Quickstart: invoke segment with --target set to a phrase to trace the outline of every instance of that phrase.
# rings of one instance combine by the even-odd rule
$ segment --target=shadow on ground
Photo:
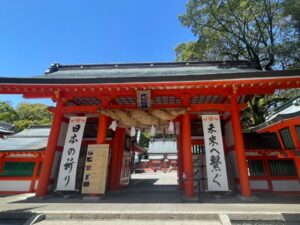
[[[26,208],[17,209],[2,211],[0,213],[0,225],[16,225],[25,224],[26,220],[27,221],[34,216],[38,215],[37,214],[32,212],[32,210],[39,208],[41,207],[24,207]]]
[[[216,192],[196,193],[194,198],[190,199],[185,198],[181,190],[180,191],[177,184],[177,173],[172,173],[168,174],[162,173],[155,173],[151,174],[137,174],[133,175],[129,186],[117,192],[107,192],[104,196],[96,197],[92,197],[75,192],[71,193],[54,193],[48,196],[42,198],[30,197],[26,199],[16,199],[9,203],[130,203],[162,203],[195,203],[228,204],[300,204],[300,195],[283,194],[275,193],[253,193],[253,196],[249,198],[242,198],[237,193],[231,192]]]

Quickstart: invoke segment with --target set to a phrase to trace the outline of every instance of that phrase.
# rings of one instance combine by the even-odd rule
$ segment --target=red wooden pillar
[[[282,139],[278,130],[276,130],[276,134],[278,139],[280,143],[281,148],[282,150],[286,150],[285,146]]]
[[[191,134],[190,115],[188,111],[187,113],[182,116],[182,122],[181,120],[182,126],[181,132],[182,140],[182,145],[183,165],[183,172],[184,182],[185,196],[188,197],[193,197],[194,195],[194,191],[193,170],[192,158],[191,141]]]
[[[182,178],[183,172],[183,168],[182,151],[182,131],[181,127],[183,126],[180,126],[180,133],[181,134],[177,135],[177,151],[178,149],[177,158],[177,169],[178,181],[179,189],[182,190],[183,188],[183,183]],[[180,124],[182,124],[181,122]]]
[[[35,165],[31,181],[30,189],[29,192],[34,192],[34,189],[38,174],[39,166],[40,168],[41,158],[41,154],[38,154],[37,158],[35,162]]]
[[[48,191],[48,187],[52,169],[53,162],[59,134],[62,120],[62,113],[63,101],[59,100],[57,103],[54,113],[54,116],[51,128],[50,134],[48,139],[47,148],[43,162],[43,164],[41,172],[37,189],[36,194],[36,196],[43,196],[47,195]]]
[[[240,110],[239,105],[238,105],[236,96],[232,96],[232,100],[231,104],[232,108],[231,113],[231,117],[233,130],[234,144],[235,142],[236,158],[238,167],[238,171],[240,182],[240,189],[241,195],[247,197],[251,196],[251,191],[249,178],[248,173],[248,167],[246,159],[244,146],[243,137],[240,118]]]
[[[98,129],[97,134],[96,144],[105,144],[106,140],[107,130],[108,117],[102,114],[100,114],[99,119]]]
[[[6,153],[2,153],[1,157],[0,158],[0,175],[2,173],[4,162],[6,157]]]
[[[120,181],[122,165],[123,154],[125,138],[125,130],[124,128],[120,128],[118,127],[115,132],[112,144],[111,160],[110,167],[110,171],[109,186],[110,190],[114,190],[115,191],[120,189]]]

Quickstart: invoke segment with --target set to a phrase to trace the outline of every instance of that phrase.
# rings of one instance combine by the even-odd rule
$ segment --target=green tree
[[[12,106],[11,107],[10,103],[4,101],[0,101],[0,121],[6,122],[8,123],[12,123],[18,119],[18,116],[16,112]]]
[[[265,121],[265,117],[271,114],[275,109],[283,104],[289,100],[298,96],[300,96],[300,89],[287,89],[285,90],[279,90],[273,95],[258,95],[254,96],[251,100],[248,101],[248,106],[244,111],[243,109],[242,118],[242,123],[244,128],[247,128],[252,126],[257,125]]]
[[[50,112],[47,110],[48,106],[43,104],[38,104],[22,103],[17,106],[16,112],[18,116],[18,120],[14,122],[18,131],[22,130],[26,128],[31,125],[49,125],[51,124],[52,116]]]
[[[293,20],[294,22],[295,20],[295,25],[299,32],[300,30],[300,1],[298,0],[285,0],[285,12],[287,16],[291,16]]]
[[[190,42],[186,44],[179,44],[175,50],[176,51],[177,61],[198,60],[249,60],[258,69],[270,70],[275,66],[280,66],[285,68],[294,63],[299,55],[299,33],[295,26],[295,22],[292,17],[288,15],[284,1],[280,0],[200,0],[191,0],[187,3],[186,12],[180,18],[181,23],[185,26],[190,27],[192,31],[199,39],[195,42]],[[293,54],[281,54],[282,51],[289,53],[291,48],[294,49]]]
[[[181,24],[190,28],[198,40],[186,43],[179,44],[175,49],[177,61],[198,61],[227,60],[249,60],[258,70],[265,70],[294,68],[300,66],[300,1],[298,0],[242,0],[189,0],[186,7],[186,12],[179,17]],[[273,108],[277,105],[295,96],[297,92],[291,91],[279,95],[279,92],[274,95],[264,95],[254,96],[248,103],[248,107],[244,111],[243,123],[247,126],[257,125],[265,120],[265,115]]]

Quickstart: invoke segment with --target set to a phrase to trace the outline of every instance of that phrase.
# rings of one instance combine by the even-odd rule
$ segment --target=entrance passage
[[[177,171],[169,171],[165,172],[161,171],[152,172],[132,173],[131,178],[130,185],[126,188],[122,189],[119,195],[119,201],[126,198],[132,203],[181,203],[181,193],[179,190],[177,179]]]
[[[178,189],[177,175],[177,171],[168,171],[164,172],[162,171],[158,171],[156,172],[136,173],[132,174],[131,179],[131,181],[129,189],[133,191],[142,191],[147,192],[147,191],[151,192],[160,191],[177,191]]]

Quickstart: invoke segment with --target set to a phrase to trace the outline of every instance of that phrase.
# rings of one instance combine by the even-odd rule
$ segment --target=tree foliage
[[[300,31],[300,1],[298,0],[285,0],[285,13],[288,17],[290,15],[295,23],[296,28]]]
[[[258,70],[286,69],[291,68],[300,67],[300,0],[193,0],[189,0],[186,6],[186,12],[179,17],[182,25],[189,27],[197,38],[197,40],[186,43],[180,43],[175,49],[177,61],[203,61],[226,60],[249,60]],[[270,112],[273,108],[298,94],[299,96],[299,90],[289,90],[286,92],[278,92],[274,95],[261,95],[255,96],[248,102],[248,106],[244,111],[243,122],[246,127],[256,125],[264,121],[266,114]]]
[[[175,49],[177,61],[210,60],[249,60],[258,69],[270,70],[275,66],[285,68],[299,62],[299,30],[296,29],[297,22],[295,19],[299,13],[287,9],[287,3],[282,0],[262,0],[258,1],[254,0],[189,0],[184,14],[180,16],[180,20],[183,25],[191,28],[192,32],[198,37],[198,41],[179,44]],[[299,0],[289,0],[294,1],[298,4]]]
[[[279,90],[273,95],[255,95],[252,99],[248,101],[248,106],[244,111],[243,109],[242,119],[242,123],[244,128],[246,128],[250,127],[254,125],[257,125],[265,121],[265,118],[271,114],[275,109],[294,97],[300,96],[300,89],[287,89],[285,90]]]
[[[6,122],[8,123],[12,123],[18,119],[18,116],[15,110],[14,109],[8,102],[0,101],[0,121]]]
[[[49,112],[47,108],[49,106],[42,104],[38,104],[22,103],[18,105],[16,109],[15,109],[7,102],[0,102],[0,121],[11,123],[15,124],[16,126],[17,131],[20,131],[32,125],[49,125],[51,124],[52,116],[50,112]]]

